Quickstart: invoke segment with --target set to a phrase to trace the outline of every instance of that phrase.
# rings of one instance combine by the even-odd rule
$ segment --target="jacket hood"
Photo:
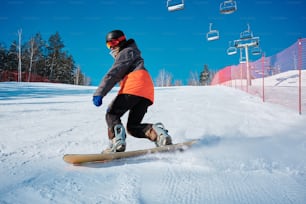
[[[121,47],[120,45],[120,50],[118,51],[120,51],[128,47],[134,46],[132,47],[137,47],[136,44],[135,40],[134,39],[130,39],[122,43]]]

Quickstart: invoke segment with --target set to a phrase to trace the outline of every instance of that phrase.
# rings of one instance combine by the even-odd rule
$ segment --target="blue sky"
[[[159,71],[164,69],[173,75],[174,80],[181,80],[186,84],[191,72],[202,72],[205,63],[212,69],[217,70],[229,65],[239,64],[239,55],[228,56],[226,52],[230,41],[238,39],[241,32],[247,29],[248,22],[254,35],[260,37],[261,48],[267,56],[271,56],[293,44],[300,37],[306,37],[306,2],[302,0],[284,0],[280,1],[270,0],[236,1],[238,9],[235,13],[228,15],[219,14],[219,4],[224,1],[208,0],[185,0],[185,9],[180,11],[168,12],[165,0],[73,0],[69,1],[51,0],[28,1],[16,0],[2,0],[0,10],[0,41],[8,46],[13,40],[17,40],[17,30],[22,28],[23,34],[23,42],[27,41],[32,36],[40,32],[46,41],[52,33],[59,32],[65,45],[65,49],[74,57],[75,61],[86,75],[92,79],[93,85],[97,85],[114,61],[105,45],[105,36],[110,30],[119,29],[124,31],[127,37],[135,39],[142,52],[146,67],[151,73],[154,80],[157,76]],[[213,29],[220,31],[220,40],[208,42],[205,36],[209,29],[209,23],[213,23]],[[254,56],[251,60],[259,59]]]

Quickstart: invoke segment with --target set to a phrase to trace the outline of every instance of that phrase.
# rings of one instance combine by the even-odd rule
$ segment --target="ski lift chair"
[[[229,42],[229,48],[227,50],[227,54],[230,55],[235,55],[237,52],[237,48],[236,47],[231,45],[231,42]]]
[[[252,51],[252,55],[260,55],[261,54],[261,50],[259,46],[255,46],[254,48],[253,46],[251,53]]]
[[[212,23],[210,23],[209,27],[209,31],[206,35],[208,41],[218,40],[219,38],[219,31],[215,30],[213,30],[211,29],[212,25]]]
[[[223,2],[220,5],[220,13],[223,14],[230,14],[236,11],[237,10],[237,6],[236,1],[231,0],[227,0]]]
[[[173,12],[171,11],[176,11],[184,9],[184,0],[179,1],[181,2],[177,2],[175,3],[171,1],[173,0],[167,0],[167,5],[168,11]]]
[[[250,29],[250,25],[248,24],[247,23],[248,29],[240,33],[240,39],[243,39],[244,40],[253,38],[253,34]]]

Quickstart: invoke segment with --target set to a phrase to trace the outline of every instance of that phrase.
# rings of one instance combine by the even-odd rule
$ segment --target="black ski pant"
[[[116,96],[116,97],[109,106],[107,110],[106,116],[106,120],[108,127],[108,133],[109,139],[114,139],[114,126],[122,123],[120,118],[128,111],[129,111],[128,119],[127,124],[127,132],[131,135],[138,138],[148,138],[144,133],[153,126],[149,123],[141,123],[145,114],[146,114],[148,106],[152,105],[151,101],[145,98],[133,95],[125,94],[121,94]]]

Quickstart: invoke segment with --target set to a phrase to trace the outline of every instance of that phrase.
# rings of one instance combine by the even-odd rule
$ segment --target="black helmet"
[[[110,32],[106,35],[106,42],[120,38],[121,36],[125,36],[123,32],[120,30],[114,30]]]
[[[114,30],[110,32],[106,35],[106,43],[108,48],[112,47],[113,46],[120,46],[121,43],[126,41],[126,38],[124,34],[121,30]]]

